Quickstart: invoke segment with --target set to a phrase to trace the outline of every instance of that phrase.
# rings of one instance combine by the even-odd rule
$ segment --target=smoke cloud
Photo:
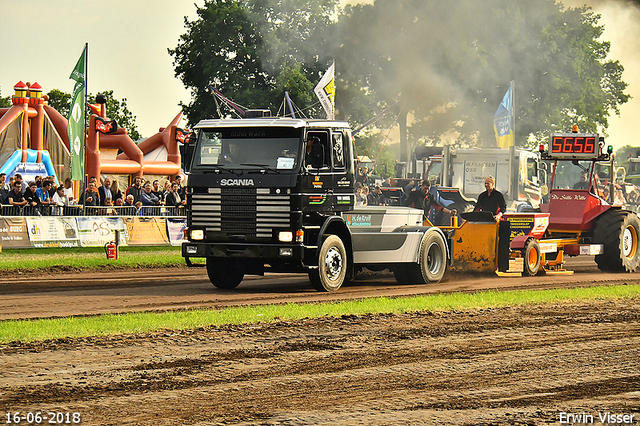
[[[516,76],[516,102],[518,102],[518,89],[527,94],[526,85],[535,84],[536,64],[521,64],[522,60],[507,59],[500,68],[500,78],[496,75],[487,75],[493,69],[482,64],[463,64],[458,61],[459,45],[450,44],[452,31],[465,31],[465,26],[484,21],[477,14],[481,12],[480,2],[470,1],[463,7],[454,7],[465,2],[428,2],[432,4],[441,3],[438,13],[442,13],[441,26],[435,25],[431,28],[432,37],[413,40],[411,49],[434,52],[440,58],[430,63],[430,68],[426,68],[410,55],[406,57],[406,75],[398,74],[412,82],[412,96],[433,100],[423,104],[425,109],[434,108],[451,94],[456,93],[456,98],[462,100],[456,109],[467,111],[465,119],[483,121],[491,125],[493,116],[486,111],[495,111],[509,84],[507,76]],[[620,107],[621,117],[610,116],[607,142],[617,148],[624,145],[640,145],[640,141],[633,140],[634,122],[640,114],[640,0],[567,0],[562,2],[567,7],[588,6],[601,16],[599,24],[606,28],[601,40],[611,42],[611,50],[607,60],[618,60],[625,68],[622,79],[630,85],[624,92],[631,95],[633,99]],[[456,71],[461,67],[477,67],[478,74],[466,73],[471,78],[462,87],[456,79]],[[434,119],[439,118],[443,123],[431,122],[428,126],[450,125],[452,117],[446,114],[434,114]],[[396,40],[383,39],[378,40],[383,51],[394,48],[393,43],[400,47]],[[508,40],[496,40],[496,43],[503,43],[506,54],[516,49],[525,49],[529,46],[510,46]],[[531,31],[530,22],[513,22],[521,32]],[[486,78],[493,81],[506,80],[502,87],[487,87]],[[342,6],[349,4],[373,4],[372,0],[366,1],[342,0]],[[415,76],[414,70],[422,65],[422,76]],[[360,64],[338,64],[337,69],[348,66],[360,66]],[[480,26],[473,30],[482,34],[484,28]],[[390,16],[400,16],[401,12],[394,10]],[[456,13],[454,20],[447,13]],[[422,81],[422,85],[416,85],[417,78]],[[396,21],[387,25],[397,25]],[[450,23],[460,23],[457,27]],[[481,101],[487,105],[478,105]],[[398,32],[403,29],[398,25]],[[487,28],[487,33],[494,30]],[[482,131],[486,135],[490,131]],[[532,40],[536,39],[532,33]]]

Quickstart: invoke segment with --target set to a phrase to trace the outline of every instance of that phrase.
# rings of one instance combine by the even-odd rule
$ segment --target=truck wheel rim
[[[438,244],[432,244],[429,248],[427,258],[427,263],[428,269],[431,274],[437,274],[441,269],[442,264],[443,260],[442,250]]]
[[[340,274],[342,270],[342,257],[340,252],[337,248],[333,247],[327,251],[325,258],[325,270],[327,275],[330,280],[335,280]]]
[[[638,242],[638,238],[636,230],[634,226],[629,226],[625,228],[623,235],[623,253],[626,258],[633,258],[636,254]]]

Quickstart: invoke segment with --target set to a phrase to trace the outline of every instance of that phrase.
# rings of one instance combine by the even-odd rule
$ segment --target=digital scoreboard
[[[549,156],[559,158],[593,158],[600,156],[599,134],[557,133],[550,136],[549,149]]]

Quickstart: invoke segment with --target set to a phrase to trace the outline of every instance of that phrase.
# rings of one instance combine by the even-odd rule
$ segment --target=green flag
[[[85,140],[86,131],[85,126],[85,108],[86,86],[86,65],[87,45],[85,45],[82,53],[74,69],[69,78],[76,81],[72,97],[72,104],[70,110],[70,115],[68,121],[68,131],[71,162],[71,176],[72,180],[80,181],[84,180]]]

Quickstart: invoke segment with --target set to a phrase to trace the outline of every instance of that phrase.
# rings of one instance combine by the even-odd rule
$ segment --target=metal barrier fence
[[[182,207],[146,206],[137,207],[119,206],[111,206],[107,207],[97,206],[34,206],[26,206],[0,205],[0,216],[142,216],[146,217],[159,216],[165,216],[176,217],[186,216],[186,208]]]

